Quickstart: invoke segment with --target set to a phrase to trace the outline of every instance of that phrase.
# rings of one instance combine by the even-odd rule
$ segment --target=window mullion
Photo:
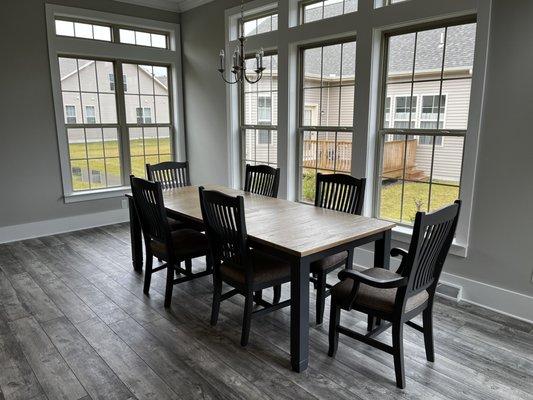
[[[115,91],[117,106],[117,118],[119,126],[119,130],[120,146],[119,145],[122,170],[121,172],[123,184],[127,185],[129,181],[129,177],[131,169],[131,163],[129,143],[129,133],[126,121],[125,93],[124,89],[123,70],[123,64],[119,61],[114,62],[115,86]]]

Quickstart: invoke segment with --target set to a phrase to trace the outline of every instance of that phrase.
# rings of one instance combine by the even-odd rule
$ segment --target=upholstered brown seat
[[[268,282],[275,281],[286,278],[290,279],[290,265],[287,263],[275,257],[263,252],[253,249],[251,252],[253,267],[253,284],[267,284]],[[245,269],[233,266],[222,264],[220,267],[220,271],[222,276],[240,284],[245,284]]]
[[[397,292],[397,288],[384,289],[374,287],[364,284],[360,284],[355,301],[356,305],[382,312],[389,313],[393,312]],[[332,288],[331,293],[337,303],[343,308],[348,308],[351,297],[350,295],[354,284],[354,280],[347,279],[338,283]],[[371,268],[360,272],[371,277],[381,279],[389,279],[401,276],[392,271],[381,268]],[[428,300],[429,296],[427,291],[423,291],[407,299],[405,312],[408,312],[423,304]]]
[[[208,249],[208,241],[205,235],[193,229],[180,229],[171,232],[174,249],[177,258],[194,258],[207,253]],[[152,240],[150,243],[151,250],[155,256],[163,260],[167,260],[165,244],[157,241]]]
[[[311,263],[310,267],[311,273],[326,271],[337,266],[340,263],[345,262],[348,256],[348,252],[344,251],[345,252],[338,253],[324,258]]]

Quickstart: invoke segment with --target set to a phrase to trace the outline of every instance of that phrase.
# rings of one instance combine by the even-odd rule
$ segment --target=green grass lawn
[[[119,143],[115,139],[114,141],[96,142],[87,143],[87,152],[84,143],[74,143],[69,146],[71,165],[71,169],[78,168],[83,171],[81,175],[76,175],[72,174],[73,188],[75,191],[116,186],[121,185],[121,170],[119,154]],[[171,159],[170,152],[170,141],[167,137],[159,140],[159,149],[157,139],[145,139],[144,144],[144,148],[142,139],[130,140],[131,165],[132,174],[139,176],[145,176],[145,163],[153,164]],[[87,163],[86,158],[89,157],[89,171],[98,171],[102,178],[101,184],[93,181],[91,185],[88,180]],[[158,156],[158,151],[167,154]],[[105,184],[107,178],[107,187]]]
[[[413,223],[417,211],[432,211],[446,205],[453,203],[459,196],[459,188],[433,183],[431,190],[431,210],[428,210],[429,196],[429,184],[418,182],[406,182],[403,195],[403,213],[401,213],[402,201],[402,183],[398,181],[384,184],[381,189],[380,216],[382,218],[409,224]],[[302,197],[304,201],[310,202],[314,202],[316,180],[314,172],[309,171],[305,171],[302,177]]]

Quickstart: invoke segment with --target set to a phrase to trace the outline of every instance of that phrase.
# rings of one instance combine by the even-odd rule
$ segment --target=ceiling
[[[210,2],[214,0],[114,0],[117,1],[150,7],[165,10],[176,12],[183,12]]]

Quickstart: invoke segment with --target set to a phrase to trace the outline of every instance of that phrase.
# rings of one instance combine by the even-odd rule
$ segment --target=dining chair
[[[216,325],[221,302],[237,294],[244,296],[245,301],[241,339],[241,345],[246,346],[248,342],[252,318],[260,316],[290,305],[290,300],[285,301],[274,304],[254,296],[254,292],[290,281],[290,264],[259,250],[250,248],[247,233],[244,208],[244,200],[242,196],[232,197],[217,191],[206,190],[200,186],[199,191],[202,213],[214,265],[213,277],[214,287],[211,320],[211,325]],[[232,289],[222,295],[222,286],[223,282],[229,285]],[[254,310],[254,302],[263,308]]]
[[[191,185],[189,173],[189,166],[188,162],[165,161],[157,164],[146,164],[146,173],[147,179],[151,181],[160,182],[163,190],[183,187]],[[172,216],[167,216],[171,230],[176,230],[186,228],[190,228],[201,231],[204,229],[201,225],[186,222]],[[185,260],[185,266],[188,271],[192,271],[192,264],[191,260]]]
[[[435,293],[439,278],[455,234],[462,201],[458,200],[451,205],[429,214],[417,212],[415,219],[411,243],[408,251],[397,248],[391,250],[391,256],[403,258],[397,272],[375,267],[360,272],[355,270],[344,269],[338,274],[341,281],[332,288],[332,294],[329,333],[329,356],[334,356],[337,352],[339,332],[393,355],[397,387],[405,388],[403,337],[403,323],[423,333],[427,361],[434,362],[434,352],[432,314]],[[367,333],[362,334],[340,325],[341,310],[349,311],[356,310],[385,321]],[[392,347],[374,338],[386,330],[392,326]],[[422,313],[422,326],[410,321],[416,316]]]
[[[280,169],[265,165],[256,165],[254,166],[247,164],[245,170],[245,180],[244,191],[262,195],[276,198],[278,193]]]
[[[196,230],[186,228],[175,230],[170,229],[163,199],[161,183],[157,182],[151,182],[145,179],[137,178],[132,175],[130,179],[134,203],[138,214],[145,243],[146,265],[144,283],[144,293],[148,296],[151,279],[151,275],[155,272],[166,269],[167,273],[164,306],[169,307],[171,303],[173,285],[211,274],[212,266],[209,254],[209,247],[207,237]],[[206,255],[206,271],[195,273],[181,268],[181,262]],[[164,261],[163,265],[153,268],[153,259],[154,255]],[[182,273],[182,277],[174,278],[175,271]]]
[[[366,178],[358,179],[346,174],[326,174],[318,173],[316,177],[315,206],[348,213],[360,215],[362,210],[366,182]],[[353,257],[349,257],[348,251],[346,251],[329,256],[314,262],[310,264],[311,279],[317,292],[316,299],[316,325],[323,323],[323,317],[326,297],[330,296],[330,290],[332,286],[326,283],[328,274],[338,268],[344,266],[350,270],[352,267]]]

